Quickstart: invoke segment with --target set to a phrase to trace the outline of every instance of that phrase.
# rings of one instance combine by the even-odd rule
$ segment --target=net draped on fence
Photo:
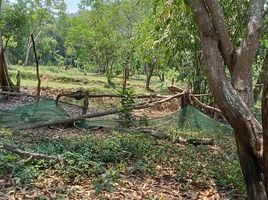
[[[208,133],[217,133],[232,132],[230,126],[220,123],[211,118],[194,107],[189,105],[169,115],[157,118],[143,118],[136,120],[131,120],[131,126],[147,126],[156,128],[167,127],[181,130],[186,131],[198,131]],[[21,126],[32,124],[59,120],[68,118],[71,116],[60,105],[56,105],[56,102],[53,100],[42,100],[31,104],[23,106],[17,107],[16,109],[9,111],[5,111],[0,113],[0,127],[10,127],[15,128]],[[84,120],[76,122],[76,125],[85,128],[89,128],[93,126],[107,126],[117,128],[121,123],[118,117],[114,116],[106,116],[97,118]]]

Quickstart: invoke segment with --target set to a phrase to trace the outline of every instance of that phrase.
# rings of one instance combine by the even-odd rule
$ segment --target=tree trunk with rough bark
[[[14,85],[11,80],[9,76],[7,67],[6,60],[5,56],[4,51],[3,49],[0,49],[0,86],[3,91],[15,91],[14,89]]]
[[[2,32],[0,30],[0,86],[3,91],[14,91],[14,85],[11,80],[9,76],[7,68],[7,64],[4,49],[2,36]],[[0,1],[0,17],[2,13],[2,5],[3,1],[1,0]]]
[[[265,72],[263,76],[264,83],[263,88],[262,108],[262,117],[263,129],[264,147],[263,156],[264,154],[264,170],[265,184],[266,192],[268,193],[268,154],[268,75],[267,70],[268,62],[266,66],[264,66],[264,71],[262,72]],[[265,57],[268,58],[268,56]]]
[[[267,200],[267,191],[264,184],[268,178],[268,172],[263,172],[263,133],[261,124],[256,119],[253,112],[252,67],[260,38],[264,16],[264,0],[251,0],[249,3],[249,17],[246,32],[240,47],[234,46],[228,32],[228,28],[225,22],[222,10],[217,0],[188,0],[187,3],[191,8],[193,16],[199,30],[206,73],[211,91],[216,100],[217,104],[222,112],[224,116],[233,128],[237,145],[239,159],[247,190],[248,199],[253,200]],[[231,74],[231,83],[228,79],[225,73],[225,64]]]
[[[155,67],[155,63],[147,63],[146,66],[146,84],[145,86],[146,90],[150,91],[154,91],[150,88],[150,83]]]

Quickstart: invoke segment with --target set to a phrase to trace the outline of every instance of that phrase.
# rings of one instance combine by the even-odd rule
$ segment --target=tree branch
[[[253,62],[253,58],[254,58],[259,44],[259,42],[263,28],[264,14],[264,0],[250,0],[249,9],[249,21],[248,19],[247,29],[245,33],[245,37],[244,37],[242,42],[241,45],[237,51],[238,53],[238,59],[243,62],[242,63],[239,68],[246,68],[251,67]],[[247,63],[249,62],[247,61],[252,61],[252,62]]]
[[[217,0],[204,0],[205,4],[207,5],[208,11],[211,15],[212,21],[215,28],[218,36],[219,38],[219,47],[225,63],[230,71],[234,70],[233,69],[233,57],[234,47],[230,37],[226,23],[223,15],[222,10]]]
[[[201,107],[207,110],[209,110],[213,112],[215,112],[220,115],[222,116],[222,111],[221,113],[220,109],[210,106],[209,106],[205,104],[200,101],[199,100],[198,98],[192,95],[190,95],[190,96],[195,103]]]

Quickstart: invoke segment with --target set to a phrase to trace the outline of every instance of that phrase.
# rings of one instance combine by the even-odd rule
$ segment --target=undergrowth
[[[183,133],[184,138],[190,137],[201,138],[205,136],[214,138],[217,145],[211,147],[190,145],[182,146],[163,140],[158,140],[145,134],[139,133],[121,133],[115,132],[106,137],[96,137],[90,136],[70,138],[52,139],[41,139],[30,145],[21,145],[20,147],[28,151],[50,155],[61,156],[67,161],[63,164],[52,162],[46,162],[42,160],[32,160],[24,162],[18,156],[9,153],[0,148],[0,178],[10,174],[18,184],[22,185],[30,183],[37,178],[43,175],[44,170],[49,169],[55,170],[70,182],[78,182],[89,177],[92,179],[96,190],[96,195],[100,194],[102,190],[112,191],[113,187],[113,183],[120,179],[120,174],[134,174],[138,176],[154,176],[156,172],[156,166],[169,167],[176,171],[175,180],[186,184],[190,183],[198,188],[206,188],[212,185],[242,194],[245,192],[240,169],[232,136],[230,134],[222,136],[206,135],[199,133]],[[179,131],[172,134],[180,135]]]

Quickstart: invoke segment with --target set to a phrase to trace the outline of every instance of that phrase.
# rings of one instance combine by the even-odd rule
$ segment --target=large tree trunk
[[[264,170],[265,184],[266,191],[268,191],[268,153],[268,75],[267,71],[265,70],[266,72],[263,77],[264,79],[263,96],[262,105],[262,113],[263,119],[262,117],[263,126],[264,134],[263,132],[264,144],[264,152],[263,150],[264,158]],[[267,65],[264,69],[266,68],[267,70]],[[268,58],[268,56],[265,57]]]
[[[237,145],[238,153],[243,174],[247,189],[248,199],[253,200],[266,200],[267,198],[263,180],[262,161],[263,147],[262,128],[260,124],[255,118],[253,112],[252,72],[252,67],[258,44],[260,37],[261,28],[263,23],[263,10],[264,4],[263,0],[250,1],[250,6],[248,28],[244,38],[240,47],[236,49],[232,44],[224,18],[218,1],[212,0],[188,0],[191,9],[199,30],[201,40],[203,56],[205,64],[206,72],[210,88],[222,113],[233,128]],[[231,84],[225,74],[225,67],[223,63],[227,65],[232,78]]]

